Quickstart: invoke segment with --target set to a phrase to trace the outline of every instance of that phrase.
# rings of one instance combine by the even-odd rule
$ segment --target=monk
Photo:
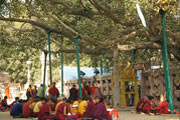
[[[42,97],[40,101],[40,99],[38,99],[33,109],[33,117],[38,117],[39,111],[40,113],[40,109],[42,105],[43,100],[42,102]]]
[[[50,120],[56,118],[54,117],[56,116],[52,115],[52,111],[50,106],[52,105],[52,101],[53,100],[44,98],[43,97],[42,102],[43,103],[40,109],[40,111],[38,115],[38,120]]]
[[[147,100],[148,100],[147,96],[145,96],[140,99],[139,100],[136,106],[136,109],[137,113],[141,113],[144,105]]]
[[[88,96],[90,96],[91,95],[90,88],[87,83],[84,83],[84,89],[85,89]]]
[[[63,101],[63,98],[59,97],[57,99],[57,103],[55,107],[55,112],[57,112],[59,105],[63,103],[65,99],[65,97]]]
[[[36,84],[32,90],[32,97],[35,98],[36,98],[37,94],[37,87]]]
[[[31,96],[32,98],[32,86],[30,84],[29,87],[26,92],[27,99],[28,101]]]
[[[168,100],[164,100],[166,101],[161,102],[155,109],[157,113],[162,114],[169,114],[170,112],[168,109]]]
[[[91,90],[91,99],[93,99],[98,96],[98,97],[102,98],[102,94],[99,87],[96,87],[98,86],[94,84]]]
[[[150,99],[146,101],[143,107],[143,110],[142,111],[147,114],[155,112],[154,111],[153,103],[154,97],[150,96],[147,98]]]
[[[56,87],[56,82],[53,82],[53,84],[50,88],[48,92],[49,92],[50,99],[51,98],[53,98],[51,99],[55,101],[57,97],[59,97],[60,94],[58,89]]]
[[[79,97],[78,100],[73,101],[71,108],[72,110],[71,109],[72,113],[73,114],[77,114],[78,112],[78,108],[79,104],[81,101],[81,99]]]
[[[81,101],[78,107],[78,114],[79,112],[82,118],[85,117],[86,110],[88,103],[90,100],[90,99],[91,98],[87,97],[82,101]]]
[[[86,117],[91,118],[93,118],[92,114],[93,112],[93,110],[97,103],[99,103],[100,99],[100,97],[95,97],[95,99],[94,99],[88,103],[86,111]]]
[[[23,105],[22,114],[23,118],[25,118],[32,117],[33,116],[32,111],[32,104],[33,100],[31,96],[28,101]]]
[[[0,106],[4,107],[5,109],[9,108],[9,105],[7,103],[7,96],[4,96],[4,99],[1,100]]]
[[[76,85],[74,84],[72,88],[71,88],[69,92],[70,94],[70,95],[69,99],[73,101],[77,99],[78,97],[78,90],[76,89]]]
[[[69,100],[65,100],[67,101],[63,100],[63,103],[59,105],[58,109],[56,113],[56,119],[59,120],[64,120],[69,118],[70,119],[75,119],[79,118],[79,114],[72,115],[69,110],[68,106],[70,105],[71,101]]]
[[[19,101],[19,97],[15,97],[15,101],[10,104],[10,116],[11,114],[13,105],[17,103]]]
[[[106,108],[106,107],[103,102],[103,100],[101,97],[101,101],[96,105],[92,111],[93,111],[92,114],[93,119],[104,120],[110,120],[110,116],[109,116],[107,111]]]

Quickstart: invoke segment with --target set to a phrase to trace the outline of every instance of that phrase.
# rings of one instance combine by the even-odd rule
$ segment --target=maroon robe
[[[166,101],[164,101],[158,105],[155,110],[159,113],[162,114],[169,114],[170,112],[168,109],[168,102]]]
[[[143,108],[143,112],[147,114],[151,113],[152,111],[153,113],[153,106],[152,102],[154,101],[150,100],[147,100],[144,105]]]
[[[104,103],[102,103],[102,102],[98,104],[94,107],[92,115],[93,117],[93,119],[104,120],[110,120],[110,118],[107,111],[105,106]]]
[[[64,108],[66,105],[66,103],[61,103],[63,104],[60,104],[57,110],[56,115],[56,119],[60,120],[64,120],[68,117],[65,115],[64,114]],[[68,111],[67,110],[67,112],[68,112]]]
[[[96,105],[93,101],[90,101],[87,106],[86,112],[85,115],[86,117],[90,118],[94,117],[92,115],[93,110]]]
[[[32,117],[32,113],[33,113],[31,109],[30,108],[31,102],[27,102],[23,105],[22,114],[24,118]]]
[[[56,88],[54,84],[51,88],[50,86],[49,93],[49,95],[53,97],[58,97],[59,96],[59,92],[57,88]]]
[[[41,106],[40,111],[38,115],[38,120],[50,120],[56,117],[51,115],[50,116],[50,111],[51,107],[46,103],[45,103]]]
[[[142,112],[143,107],[145,103],[145,99],[143,98],[141,98],[138,102],[136,106],[136,111],[138,112]]]

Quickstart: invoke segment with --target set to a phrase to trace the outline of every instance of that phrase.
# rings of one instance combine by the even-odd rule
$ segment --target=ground
[[[119,112],[120,118],[119,120],[180,120],[179,117],[179,115],[158,115],[154,116],[146,115],[134,114],[128,111],[121,111]],[[9,115],[9,112],[0,112],[0,120],[13,120],[13,118]],[[23,119],[18,118],[14,119],[15,120],[32,120],[32,118],[30,119]]]

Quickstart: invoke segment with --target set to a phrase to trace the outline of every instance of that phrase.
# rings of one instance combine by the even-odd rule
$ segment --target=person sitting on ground
[[[22,106],[23,108],[22,103],[23,101],[21,99],[17,101],[18,102],[14,104],[12,108],[11,115],[12,117],[17,118],[22,118]]]
[[[154,108],[153,103],[154,97],[150,96],[148,96],[148,99],[150,99],[146,101],[143,107],[143,110],[142,111],[147,114],[154,113]]]
[[[77,114],[78,112],[78,108],[79,104],[81,101],[81,99],[79,97],[77,100],[73,101],[73,103],[71,107],[72,111],[71,109],[72,113],[73,114]]]
[[[148,99],[147,96],[145,96],[140,99],[139,100],[136,106],[136,112],[139,113],[144,112],[142,110],[145,103]]]
[[[33,117],[38,117],[39,112],[42,105],[42,98],[40,99],[38,99],[36,104],[35,105],[33,109]]]
[[[38,120],[50,120],[55,118],[55,117],[52,113],[51,107],[50,107],[52,104],[52,100],[50,99],[42,98],[42,105],[40,109],[40,111],[38,115]]]
[[[52,100],[50,99],[42,98],[42,105],[39,112],[38,116],[38,120],[50,120],[55,118],[55,117],[52,113],[51,107],[52,103]]]
[[[62,104],[64,101],[63,101],[63,98],[59,97],[57,98],[57,103],[55,107],[55,112],[57,112],[57,109],[58,109],[59,105]],[[66,99],[64,98],[64,99]]]
[[[99,103],[100,99],[100,97],[96,96],[98,97],[96,97],[88,103],[86,111],[86,117],[91,118],[93,118],[92,114],[93,112],[93,110],[97,103]]]
[[[96,105],[92,111],[92,115],[93,119],[104,120],[110,120],[110,116],[109,116],[107,111],[106,108],[106,107],[103,102],[103,98],[101,98],[101,101]]]
[[[28,101],[23,105],[22,114],[24,119],[25,118],[32,117],[33,116],[32,113],[32,106],[33,100],[31,96]]]
[[[65,99],[64,99],[62,104],[60,104],[56,113],[56,119],[59,120],[71,119],[75,119],[79,118],[79,114],[72,115],[70,110],[69,107],[69,106],[71,102],[71,100],[66,100],[65,102]]]
[[[7,103],[7,96],[4,96],[4,99],[1,100],[1,104],[0,105],[6,109],[10,107],[9,106]]]
[[[170,112],[168,109],[168,100],[165,100],[159,104],[155,109],[156,112],[160,114],[169,114]]]
[[[58,89],[56,87],[56,82],[53,82],[53,84],[50,88],[48,92],[49,92],[50,98],[54,101],[52,102],[56,102],[56,98],[59,97],[60,94]]]
[[[91,98],[87,97],[82,101],[81,101],[78,107],[78,113],[80,113],[81,117],[81,118],[85,117],[86,109],[88,104],[90,100],[90,99]]]
[[[13,105],[17,103],[19,101],[19,97],[15,97],[15,101],[13,101],[10,105],[10,116],[11,114]]]

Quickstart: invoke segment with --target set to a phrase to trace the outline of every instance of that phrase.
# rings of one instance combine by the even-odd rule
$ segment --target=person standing
[[[56,101],[56,98],[59,97],[60,94],[58,89],[56,87],[56,83],[54,81],[53,84],[50,88],[49,91],[50,98],[54,101]]]
[[[71,88],[69,92],[70,94],[70,95],[69,99],[73,101],[77,100],[78,98],[78,90],[76,89],[76,85],[74,84],[72,88]]]
[[[43,97],[43,88],[43,84],[41,84],[37,91],[37,96],[41,98]],[[46,86],[45,85],[44,92],[45,93],[46,90]],[[44,93],[44,96],[46,95]]]
[[[27,99],[28,101],[31,96],[32,98],[32,86],[30,84],[29,87],[26,92]]]
[[[32,88],[32,96],[34,99],[37,95],[37,86],[35,85],[33,90]]]

